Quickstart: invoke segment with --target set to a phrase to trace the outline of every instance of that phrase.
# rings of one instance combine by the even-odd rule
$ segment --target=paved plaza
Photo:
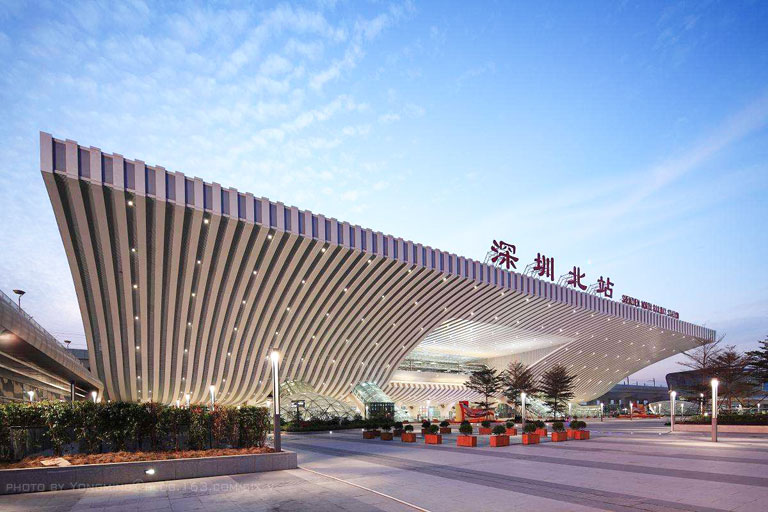
[[[220,511],[328,511],[427,510],[431,511],[538,510],[578,511],[599,510],[622,511],[759,511],[768,509],[768,436],[721,435],[721,443],[710,443],[706,434],[687,433],[669,434],[661,422],[652,420],[629,421],[591,422],[592,440],[524,446],[516,443],[506,448],[489,448],[486,435],[479,438],[478,448],[457,448],[454,434],[444,437],[444,446],[426,446],[421,439],[415,444],[362,439],[359,431],[284,436],[284,447],[299,452],[299,470],[103,488],[0,497],[0,511],[155,511],[211,510]]]

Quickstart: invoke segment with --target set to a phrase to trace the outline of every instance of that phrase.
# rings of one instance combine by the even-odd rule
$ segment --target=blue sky
[[[768,332],[768,244],[766,235],[768,176],[768,4],[764,2],[445,2],[425,3],[351,2],[269,3],[11,2],[0,3],[0,289],[25,288],[24,306],[55,334],[85,346],[72,280],[38,166],[38,130],[97,147],[481,260],[494,237],[515,243],[522,260],[532,260],[539,250],[557,257],[558,273],[579,264],[591,283],[601,274],[612,277],[617,295],[626,294],[678,310],[682,319],[716,328],[729,343],[752,349]],[[637,379],[660,378],[677,365],[671,359],[639,372]]]

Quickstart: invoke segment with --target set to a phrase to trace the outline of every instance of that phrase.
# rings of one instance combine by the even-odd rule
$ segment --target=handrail
[[[84,364],[79,359],[69,352],[68,348],[45,329],[31,316],[25,311],[12,299],[1,290],[0,291],[0,300],[14,308],[36,333],[43,340],[55,346],[63,352],[66,356],[79,365],[85,368]]]

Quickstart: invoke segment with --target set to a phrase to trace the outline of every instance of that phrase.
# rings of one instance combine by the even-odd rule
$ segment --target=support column
[[[70,402],[75,402],[75,384],[74,382],[70,382]]]

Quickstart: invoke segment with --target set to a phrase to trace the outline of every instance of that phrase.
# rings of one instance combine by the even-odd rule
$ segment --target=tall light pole
[[[14,289],[13,292],[18,295],[18,305],[19,309],[21,309],[20,302],[22,296],[26,293],[24,290],[18,289]]]
[[[604,405],[606,405],[602,402],[600,402],[600,416],[601,422],[603,422],[604,414]]]
[[[91,394],[92,399],[95,404],[97,402],[97,398],[98,394],[97,391],[92,391]]]
[[[521,392],[522,408],[521,414],[522,422],[521,427],[524,431],[526,421],[526,417],[525,413],[526,409],[526,396],[527,396],[525,392]]]
[[[34,402],[34,390],[31,390],[27,392],[30,400],[30,402]]]
[[[190,394],[186,394],[185,396],[186,408],[189,409],[190,405]]]
[[[670,395],[671,399],[670,416],[670,423],[671,427],[670,432],[674,432],[675,412],[675,405],[676,391],[671,391]]]
[[[571,416],[572,404],[570,401],[568,404],[568,415],[569,419]]]
[[[715,378],[711,379],[712,395],[712,408],[711,431],[711,438],[712,442],[717,442],[717,418],[718,410],[717,397],[719,381]]]
[[[276,351],[272,351],[271,356],[272,366],[273,388],[274,426],[274,451],[281,452],[280,411],[279,379],[279,353]]]
[[[629,419],[632,420],[633,407],[633,403],[631,399],[629,402]]]
[[[215,405],[215,386],[213,385],[212,384],[209,388],[211,400],[211,407],[213,408]]]
[[[703,417],[704,411],[704,394],[702,393],[700,393],[700,413]]]

